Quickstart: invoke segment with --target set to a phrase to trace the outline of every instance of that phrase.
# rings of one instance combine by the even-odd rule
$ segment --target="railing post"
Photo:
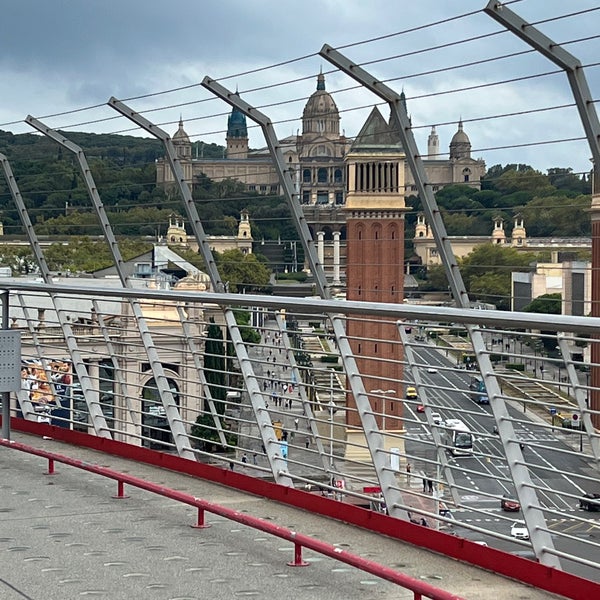
[[[205,511],[202,507],[198,507],[197,520],[196,524],[191,526],[193,528],[208,528],[212,525],[205,523]]]
[[[129,496],[124,493],[124,483],[121,479],[117,480],[118,486],[118,490],[117,495],[111,496],[115,499],[125,499],[129,497]]]
[[[48,460],[48,469],[47,473],[48,475],[52,475],[56,473],[55,472],[54,459],[50,458]]]
[[[294,549],[294,560],[287,563],[288,566],[299,567],[304,567],[309,565],[309,562],[303,561],[302,556],[302,546],[299,542],[295,542]]]

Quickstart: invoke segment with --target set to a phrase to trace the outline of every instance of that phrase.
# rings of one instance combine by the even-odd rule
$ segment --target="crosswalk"
[[[526,443],[527,441],[536,442],[547,442],[554,443],[562,441],[557,435],[551,432],[546,432],[542,431],[538,432],[533,432],[525,430],[516,430],[515,433],[519,439]],[[415,427],[411,428],[407,428],[406,437],[414,440],[429,441],[433,440],[432,432]],[[487,437],[485,441],[494,441]],[[475,436],[477,435],[475,431]]]

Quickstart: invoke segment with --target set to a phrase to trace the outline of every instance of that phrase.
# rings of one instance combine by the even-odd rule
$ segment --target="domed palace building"
[[[338,108],[332,96],[326,89],[325,77],[321,72],[317,77],[316,89],[308,99],[302,114],[302,132],[279,140],[285,163],[294,173],[295,186],[329,282],[342,288],[346,285],[345,269],[346,253],[346,200],[348,191],[345,161],[353,141],[340,132],[341,119]],[[253,150],[248,147],[247,121],[244,114],[234,107],[228,118],[226,140],[226,151],[221,159],[207,158],[198,155],[201,144],[192,145],[181,119],[177,130],[173,137],[173,142],[187,182],[193,187],[202,175],[217,181],[229,178],[243,182],[249,191],[264,195],[280,195],[282,190],[267,147]],[[479,188],[481,179],[485,172],[484,160],[471,158],[471,144],[461,120],[449,146],[449,152],[440,153],[439,137],[434,126],[428,138],[427,153],[423,155],[427,177],[434,191],[450,184],[461,183]],[[168,161],[159,158],[156,165],[157,185],[164,187],[174,186],[175,182]],[[417,191],[409,167],[403,163],[404,196],[408,197]]]

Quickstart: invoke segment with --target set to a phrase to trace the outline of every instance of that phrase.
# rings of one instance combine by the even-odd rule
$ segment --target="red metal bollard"
[[[48,470],[46,474],[49,475],[53,475],[56,473],[54,463],[54,459],[50,458],[48,460]]]
[[[193,528],[207,528],[211,527],[211,525],[206,523],[204,518],[205,512],[203,508],[199,507],[198,508],[197,524],[190,526]]]
[[[117,499],[125,499],[129,497],[129,496],[124,493],[124,482],[121,480],[117,480],[118,482],[118,490],[117,495],[112,496],[112,498]]]
[[[294,552],[294,561],[286,563],[288,566],[299,567],[304,567],[309,565],[309,562],[303,561],[302,556],[302,545],[298,543],[295,543]]]

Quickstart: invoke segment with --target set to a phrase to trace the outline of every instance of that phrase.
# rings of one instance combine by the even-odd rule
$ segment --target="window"
[[[148,277],[152,275],[152,267],[151,263],[136,263],[134,273],[136,277],[143,278]]]
[[[321,205],[325,205],[328,204],[328,192],[318,192],[317,197],[317,204]]]
[[[278,186],[276,185],[271,185],[270,188],[271,193],[277,193],[278,189]]]
[[[319,183],[326,183],[328,180],[327,169],[325,168],[319,168],[317,174],[317,179]]]
[[[340,169],[335,169],[334,174],[334,182],[337,184],[342,183],[342,170]]]
[[[260,188],[260,192],[266,192],[267,190],[267,186],[265,185],[261,185]]]
[[[248,186],[249,191],[256,191],[256,185],[252,184]]]
[[[338,205],[342,205],[344,202],[344,197],[343,192],[336,192],[335,195],[335,203]]]
[[[302,194],[302,203],[305,204],[309,204],[310,200],[310,192],[306,190],[304,190]]]
[[[311,181],[311,173],[310,169],[305,169],[304,168],[302,178],[303,176],[303,182],[306,183],[310,183]]]

